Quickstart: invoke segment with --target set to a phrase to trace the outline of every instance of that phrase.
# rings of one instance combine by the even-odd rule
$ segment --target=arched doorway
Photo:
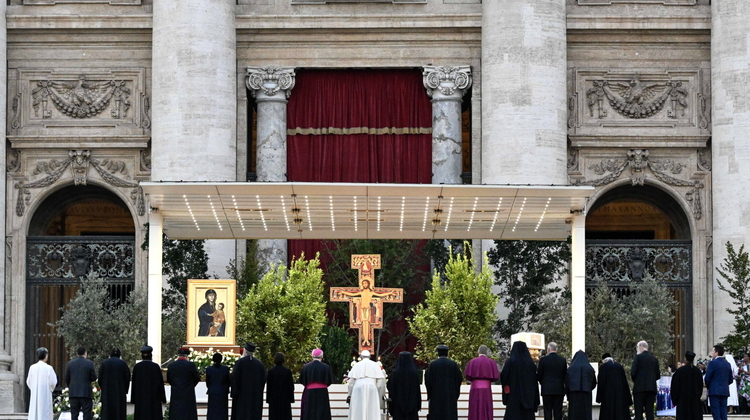
[[[61,309],[74,297],[80,286],[80,277],[86,276],[93,271],[107,282],[112,296],[123,300],[133,288],[135,279],[135,231],[134,220],[126,204],[114,193],[98,186],[68,186],[51,194],[41,203],[31,219],[27,238],[26,257],[26,330],[25,348],[27,369],[35,361],[35,350],[40,347],[47,347],[50,351],[50,362],[60,379],[63,375],[68,356],[66,345],[49,324],[59,320],[62,314]],[[58,386],[65,386],[58,379]]]
[[[655,279],[668,287],[679,304],[674,314],[673,332],[674,336],[674,354],[682,354],[692,347],[692,245],[689,220],[677,201],[667,193],[652,185],[638,186],[629,185],[616,188],[604,194],[596,201],[586,216],[586,269],[587,287],[592,287],[597,279],[603,280],[619,294],[629,293],[629,283],[640,281],[648,277]]]

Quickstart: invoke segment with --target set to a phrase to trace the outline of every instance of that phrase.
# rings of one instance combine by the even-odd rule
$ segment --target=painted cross
[[[374,329],[383,328],[383,302],[396,303],[403,302],[403,288],[384,288],[374,287],[374,269],[381,269],[381,262],[380,255],[372,254],[359,255],[353,254],[351,260],[351,267],[358,270],[359,287],[330,287],[330,301],[335,302],[350,302],[350,328],[359,329],[359,351],[368,350],[372,352],[374,347],[373,343]]]

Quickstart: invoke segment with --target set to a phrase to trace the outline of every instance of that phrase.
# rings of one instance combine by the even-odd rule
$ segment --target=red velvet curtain
[[[401,70],[299,70],[288,105],[287,132],[288,158],[287,177],[290,182],[431,183],[431,133],[432,117],[431,104],[423,86],[421,72],[415,69]],[[319,240],[294,240],[289,242],[289,256],[299,256],[303,250],[306,256],[313,256],[324,247]]]

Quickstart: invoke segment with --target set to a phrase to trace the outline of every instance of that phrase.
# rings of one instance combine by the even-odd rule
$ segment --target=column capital
[[[472,85],[471,66],[423,66],[423,82],[428,94],[433,100],[452,100],[461,101],[461,98]]]
[[[246,86],[250,90],[253,97],[260,101],[281,101],[285,102],[290,96],[295,83],[295,73],[293,67],[247,67],[246,74]]]

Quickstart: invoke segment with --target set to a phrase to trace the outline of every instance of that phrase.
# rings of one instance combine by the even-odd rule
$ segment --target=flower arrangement
[[[205,351],[197,350],[190,348],[191,352],[187,359],[195,364],[202,379],[205,380],[206,369],[213,364],[212,357],[216,352],[213,348],[209,348]],[[231,373],[236,362],[241,356],[238,354],[231,351],[226,352],[220,352],[223,357],[222,364],[229,367]]]
[[[53,406],[54,419],[59,418],[60,413],[70,411],[70,403],[69,388],[65,387],[62,391],[59,396],[56,397]],[[94,419],[99,419],[101,414],[101,389],[98,384],[98,382],[94,382],[92,389],[92,411]]]

